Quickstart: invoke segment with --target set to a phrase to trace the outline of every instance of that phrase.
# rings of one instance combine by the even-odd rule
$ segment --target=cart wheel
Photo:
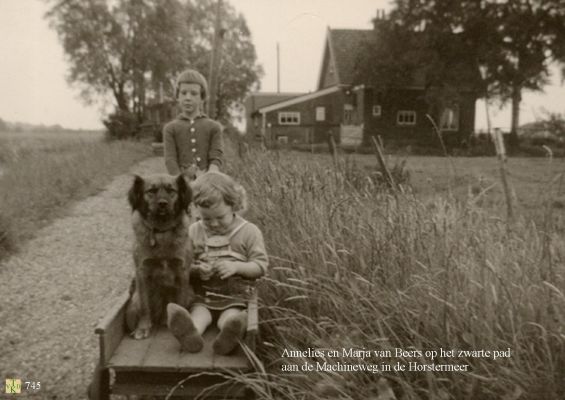
[[[107,368],[103,368],[97,365],[92,382],[89,384],[87,392],[89,400],[110,400],[109,383],[109,371]]]

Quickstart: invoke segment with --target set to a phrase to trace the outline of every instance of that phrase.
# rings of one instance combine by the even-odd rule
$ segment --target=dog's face
[[[186,210],[192,199],[192,193],[190,187],[182,175],[176,177],[165,174],[155,174],[144,177],[135,176],[133,184],[128,195],[128,199],[133,211],[138,211],[144,218],[167,219],[181,214]]]

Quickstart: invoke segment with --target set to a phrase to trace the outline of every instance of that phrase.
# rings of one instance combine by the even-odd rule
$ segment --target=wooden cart
[[[99,338],[100,355],[88,393],[90,400],[109,399],[111,394],[132,395],[166,396],[179,382],[185,380],[183,384],[176,388],[173,395],[191,399],[212,386],[224,382],[204,397],[208,399],[221,398],[238,398],[249,399],[253,398],[251,391],[242,384],[227,382],[225,373],[234,372],[248,372],[253,370],[252,363],[240,347],[227,357],[213,353],[212,343],[218,332],[216,328],[209,328],[204,335],[204,349],[197,353],[180,352],[180,345],[164,325],[154,330],[149,338],[141,340],[132,339],[126,332],[124,315],[129,296],[128,292],[122,296],[94,330]],[[244,343],[254,352],[258,328],[257,298],[255,294],[248,305],[248,326]]]

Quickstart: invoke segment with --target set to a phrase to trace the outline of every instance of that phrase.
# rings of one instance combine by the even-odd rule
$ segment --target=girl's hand
[[[200,277],[203,280],[209,280],[213,275],[215,271],[215,267],[211,265],[206,263],[198,263],[193,265],[194,268],[199,271]]]
[[[221,279],[225,279],[231,276],[238,274],[239,270],[237,262],[222,260],[224,261],[219,261],[215,264],[216,270],[216,271]]]

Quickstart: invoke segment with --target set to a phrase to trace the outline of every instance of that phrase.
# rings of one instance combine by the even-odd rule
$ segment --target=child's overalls
[[[195,300],[193,304],[200,304],[210,309],[217,310],[221,310],[232,307],[247,307],[247,302],[253,293],[255,286],[254,280],[246,279],[237,275],[233,275],[225,279],[221,279],[216,273],[208,280],[202,280],[199,276],[191,277],[191,283],[194,288],[196,296]],[[211,265],[220,260],[238,261],[247,262],[248,260],[246,256],[232,250],[230,243],[231,239],[248,221],[244,221],[227,235],[216,235],[209,237],[205,236],[205,240],[204,251],[197,258],[197,262],[205,263]]]

